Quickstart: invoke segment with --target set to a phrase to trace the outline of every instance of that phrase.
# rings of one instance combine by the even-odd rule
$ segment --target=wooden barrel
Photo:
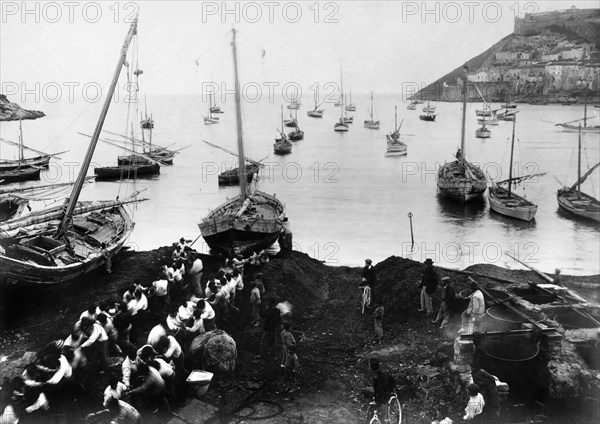
[[[555,316],[555,320],[559,323],[566,329],[595,328],[600,327],[594,321],[582,315],[577,312],[572,310],[567,310],[569,311],[562,312]]]
[[[495,324],[498,327],[504,331],[520,329],[524,323],[530,322],[529,321],[510,309],[500,306],[495,306],[487,309],[487,314]],[[535,321],[540,322],[544,321],[546,317],[544,313],[523,309],[519,309],[519,311]]]

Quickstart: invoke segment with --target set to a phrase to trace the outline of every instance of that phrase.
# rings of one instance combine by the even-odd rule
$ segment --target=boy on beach
[[[465,409],[465,415],[462,419],[466,421],[475,419],[475,417],[481,414],[485,405],[485,402],[482,395],[479,392],[479,388],[477,384],[469,384],[467,387],[467,391],[469,396],[469,400],[467,405]]]
[[[384,308],[382,303],[379,299],[375,303],[376,307],[372,315],[374,323],[374,328],[375,334],[374,343],[380,344],[383,338],[383,329],[382,325],[384,314]]]

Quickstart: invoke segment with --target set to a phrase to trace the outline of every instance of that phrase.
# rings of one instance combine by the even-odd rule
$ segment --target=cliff
[[[459,81],[464,72],[463,66],[467,66],[469,83],[468,101],[482,101],[474,86],[475,83],[488,101],[504,101],[510,97],[513,101],[560,102],[581,100],[587,88],[592,101],[599,96],[600,84],[600,9],[578,9],[574,7],[568,10],[529,14],[515,20],[514,32],[503,38],[487,50],[448,73],[416,94],[411,98],[439,101],[457,101],[461,99]]]
[[[0,94],[0,121],[32,120],[46,116],[42,111],[36,111],[26,110],[20,107],[18,104],[10,102],[4,94]]]

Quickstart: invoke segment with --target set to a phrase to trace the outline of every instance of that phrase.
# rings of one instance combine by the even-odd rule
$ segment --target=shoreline
[[[252,398],[258,395],[281,406],[280,415],[272,419],[251,420],[264,423],[291,422],[301,413],[306,422],[343,423],[361,422],[370,399],[364,395],[370,386],[369,357],[379,357],[400,379],[402,401],[408,423],[430,423],[438,412],[453,419],[464,409],[463,390],[455,383],[456,374],[446,365],[438,361],[440,355],[451,358],[453,344],[450,339],[438,333],[430,320],[418,311],[418,285],[424,264],[393,255],[375,265],[378,275],[378,286],[388,294],[384,299],[386,310],[384,343],[374,346],[371,341],[373,331],[370,311],[360,314],[357,289],[362,267],[332,266],[311,258],[306,254],[294,251],[288,255],[275,255],[269,263],[252,272],[263,272],[268,296],[289,301],[294,307],[293,324],[298,336],[298,353],[301,363],[300,390],[292,396],[277,392],[271,366],[256,355],[262,330],[248,325],[242,315],[241,328],[230,333],[237,343],[238,355],[235,376],[217,375],[206,394],[198,397],[189,391],[183,400],[174,405],[181,417],[187,409],[199,404],[212,406],[220,422],[227,422],[239,409],[258,401]],[[135,281],[148,281],[154,277],[159,266],[170,258],[172,246],[164,246],[153,250],[121,252],[113,261],[114,274],[105,274],[103,269],[93,273],[78,285],[56,295],[45,294],[43,303],[32,305],[20,304],[21,314],[11,327],[1,331],[0,356],[7,355],[4,362],[0,362],[0,377],[19,370],[18,358],[28,351],[35,351],[51,340],[64,336],[79,314],[89,306],[90,299],[95,302],[114,297]],[[478,264],[459,271],[438,268],[439,276],[451,276],[456,293],[469,286],[467,271],[488,277],[474,277],[479,283],[489,287],[501,285],[497,279],[513,280],[527,287],[527,281],[545,282],[532,271],[509,270],[494,265]],[[590,422],[586,410],[557,411],[558,415],[568,413],[572,424]],[[563,282],[567,285],[574,280],[600,286],[600,275],[577,277],[564,275]],[[217,266],[215,258],[202,255],[206,275]],[[94,403],[92,399],[78,407],[93,409]],[[434,306],[439,305],[440,289],[434,297]],[[552,423],[566,422],[562,416]],[[168,422],[151,419],[151,424]]]

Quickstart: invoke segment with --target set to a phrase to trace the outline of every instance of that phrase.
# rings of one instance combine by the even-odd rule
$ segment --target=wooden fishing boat
[[[408,106],[407,104],[407,109],[410,110],[416,110],[418,103],[417,101],[413,100]]]
[[[292,128],[297,126],[297,119],[295,119],[290,113],[290,119],[287,119],[283,121],[285,127],[290,127]]]
[[[482,170],[477,166],[470,163],[466,160],[465,147],[465,131],[467,88],[467,80],[466,75],[463,78],[463,93],[462,91],[463,103],[461,133],[461,146],[456,156],[456,160],[441,166],[438,172],[438,178],[437,185],[439,193],[443,196],[463,201],[467,201],[482,197],[487,187],[487,180]]]
[[[371,98],[370,96],[371,105],[369,111],[369,115],[370,119],[366,120],[364,120],[364,127],[370,129],[379,129],[380,127],[380,122],[379,120],[375,121],[373,118],[374,113],[373,98],[373,92],[371,92]]]
[[[320,104],[317,104],[315,101],[315,107],[313,110],[309,111],[307,111],[307,115],[310,117],[317,118],[322,118],[324,113],[324,111],[323,109],[319,109]]]
[[[344,110],[342,107],[340,110],[340,116],[339,121],[335,124],[334,125],[334,131],[339,132],[345,132],[349,131],[349,126],[347,122],[345,122],[344,117]],[[343,93],[342,95],[342,103],[343,101]]]
[[[40,180],[40,176],[41,168],[34,168],[28,167],[26,168],[19,168],[8,171],[4,171],[0,172],[0,184],[8,184],[18,182],[36,180]]]
[[[174,160],[175,152],[166,151],[158,149],[156,149],[149,152],[145,152],[144,155],[149,157],[156,161],[166,165],[172,165]],[[148,164],[149,160],[145,157],[135,154],[131,154],[133,155],[118,156],[117,161],[117,165],[133,165]]]
[[[298,141],[304,139],[304,131],[302,131],[297,125],[296,128],[292,131],[288,133],[288,139],[291,141]]]
[[[145,176],[151,176],[160,174],[160,166],[156,163],[141,163],[137,162],[132,164],[107,167],[95,167],[94,172],[97,180],[130,179],[134,179]]]
[[[297,110],[300,108],[301,104],[297,99],[293,99],[287,106],[287,109],[293,110]]]
[[[427,112],[427,113],[423,115],[419,115],[419,119],[425,121],[433,122],[436,118],[436,114],[429,112]]]
[[[0,223],[20,216],[29,205],[28,199],[11,195],[0,195]]]
[[[481,127],[476,130],[475,134],[477,138],[490,138],[491,136],[491,132],[487,127],[485,123]]]
[[[218,175],[218,185],[235,185],[239,184],[239,170],[236,166],[236,168],[228,170],[223,172]],[[246,180],[248,183],[252,181],[254,174],[258,173],[260,169],[260,165],[252,163],[246,165]]]
[[[292,144],[291,142],[283,131],[284,130],[283,111],[283,106],[281,106],[281,130],[277,130],[280,136],[275,139],[275,143],[273,145],[274,153],[278,155],[284,155],[288,154],[292,152]]]
[[[394,131],[391,133],[386,135],[387,147],[386,151],[385,156],[402,156],[407,154],[407,145],[400,140],[400,129],[402,125],[403,121],[402,120],[399,126],[397,123],[397,108],[395,105],[395,120]]]
[[[104,264],[105,258],[115,256],[124,246],[134,226],[124,204],[141,201],[132,197],[128,200],[79,202],[79,196],[86,179],[86,175],[105,119],[112,100],[120,72],[125,62],[128,48],[133,37],[137,31],[137,18],[131,25],[121,49],[117,67],[80,171],[69,198],[68,203],[23,217],[0,223],[0,268],[2,272],[0,279],[5,283],[23,286],[38,285],[52,285],[73,281]]]
[[[581,172],[581,131],[578,139],[578,178],[574,185],[570,187],[564,187],[558,190],[557,197],[559,208],[571,215],[576,217],[600,222],[600,201],[592,196],[581,191],[581,186],[590,175],[600,166],[600,162],[590,168],[582,177]]]
[[[51,157],[59,158],[58,155],[66,152],[61,152],[54,154],[45,153],[24,145],[23,138],[23,133],[21,121],[19,121],[19,142],[17,143],[1,138],[0,137],[0,142],[10,145],[18,147],[19,155],[18,159],[8,159],[0,160],[0,173],[19,169],[30,168],[48,168]],[[34,151],[40,155],[28,158],[24,157],[24,150]]]
[[[544,175],[539,173],[522,177],[513,178],[513,165],[516,119],[513,124],[510,159],[509,166],[509,177],[505,180],[493,183],[488,192],[488,199],[492,210],[500,214],[517,219],[529,222],[534,218],[538,208],[539,207],[524,197],[515,194],[512,189],[514,184],[536,176]]]
[[[212,100],[212,94],[209,94],[209,104],[208,113],[205,117],[204,115],[203,118],[205,125],[207,125],[218,124],[220,118],[216,116],[213,116],[213,114],[212,107],[213,109]]]
[[[346,107],[346,111],[351,112],[355,112],[356,110],[356,104],[354,103],[352,103],[351,90],[351,88],[349,94],[349,99],[348,104]]]
[[[254,178],[248,190],[246,179],[246,167],[243,142],[243,130],[241,106],[241,96],[238,88],[239,84],[237,61],[236,30],[232,29],[233,37],[232,46],[234,63],[237,134],[239,169],[240,194],[229,200],[211,212],[198,224],[202,236],[212,251],[227,254],[238,252],[242,254],[246,252],[258,251],[269,246],[275,242],[281,233],[285,209],[283,203],[274,196],[261,192],[257,190],[257,177]]]
[[[600,134],[600,124],[588,125],[587,106],[587,86],[586,88],[584,98],[584,116],[583,118],[567,122],[554,124],[557,126],[564,132],[574,132],[591,133],[595,133]],[[574,123],[583,121],[583,128],[580,124],[575,125]]]
[[[429,100],[427,103],[427,106],[423,107],[422,111],[425,113],[435,113],[436,107],[435,105],[433,106],[432,107]]]

